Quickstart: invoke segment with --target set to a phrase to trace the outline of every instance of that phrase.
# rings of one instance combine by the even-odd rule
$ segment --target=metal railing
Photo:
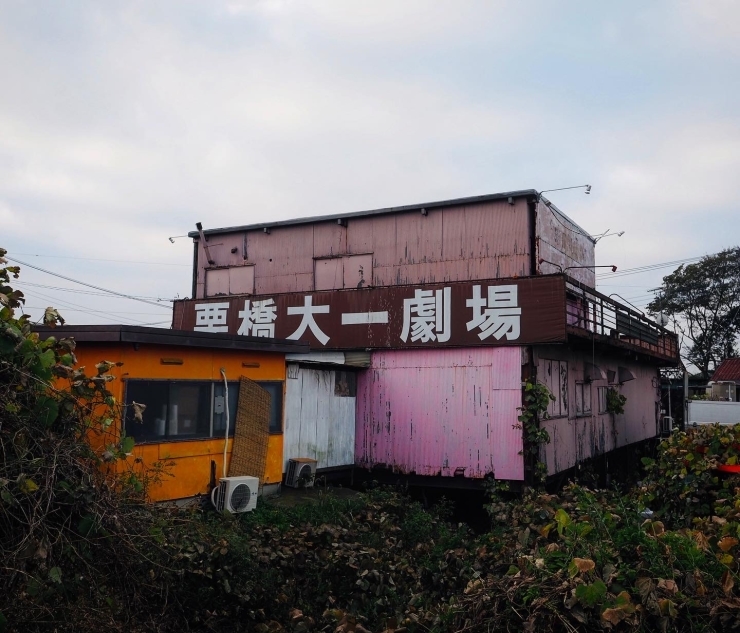
[[[679,362],[678,339],[676,335],[651,320],[641,313],[626,306],[571,278],[566,278],[566,321],[569,333],[579,336],[601,339],[606,342],[645,353],[674,362]]]

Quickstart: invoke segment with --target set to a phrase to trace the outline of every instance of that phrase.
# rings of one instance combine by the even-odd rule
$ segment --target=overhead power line
[[[170,308],[163,306],[159,303],[139,298],[135,296],[111,290],[71,278],[48,270],[37,266],[32,265],[12,257],[5,255],[6,259],[22,265],[59,278],[104,292],[113,295],[129,299],[156,306],[163,309],[170,309]],[[161,300],[164,301],[172,301],[170,300]]]
[[[55,298],[45,294],[36,292],[28,292],[27,294],[33,298],[47,300],[57,305],[62,311],[67,310],[84,312],[96,316],[101,317],[113,322],[127,322],[131,324],[143,324],[143,321],[119,314],[114,312],[97,310],[89,307]]]
[[[605,273],[597,274],[597,278],[606,279],[611,279],[623,276],[638,274],[672,266],[677,266],[683,264],[696,262],[704,258],[706,256],[701,256],[697,257],[689,258],[674,261],[648,265],[629,269],[620,270],[614,273]]]
[[[16,253],[22,256],[46,258],[52,258],[67,259],[87,261],[96,261],[131,264],[137,264],[156,265],[169,266],[190,267],[190,264],[183,264],[164,262],[133,260],[107,259],[105,258],[92,258],[68,256],[22,253]]]
[[[43,288],[58,291],[68,292],[76,294],[81,294],[93,296],[102,296],[110,298],[114,298],[129,299],[129,297],[116,297],[104,292],[100,292],[64,287],[60,287],[34,283],[18,280],[14,281],[14,285],[22,286],[28,286],[38,288]],[[140,299],[147,299],[155,301],[161,300],[160,297],[133,295]]]

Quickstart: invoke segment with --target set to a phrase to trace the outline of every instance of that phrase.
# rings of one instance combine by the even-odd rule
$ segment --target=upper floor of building
[[[193,297],[197,299],[222,296],[258,295],[485,280],[564,272],[588,286],[594,287],[595,240],[534,189],[517,191],[366,211],[196,231],[189,234],[195,244],[193,279]]]

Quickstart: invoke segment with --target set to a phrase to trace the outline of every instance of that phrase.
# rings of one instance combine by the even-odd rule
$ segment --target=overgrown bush
[[[660,444],[657,459],[643,458],[647,476],[640,492],[641,500],[660,515],[662,519],[676,526],[689,526],[694,518],[715,515],[722,516],[733,512],[732,506],[740,500],[736,487],[740,484],[740,478],[722,474],[716,469],[722,465],[736,465],[740,456],[740,425],[734,426],[714,424],[704,425],[675,433]]]

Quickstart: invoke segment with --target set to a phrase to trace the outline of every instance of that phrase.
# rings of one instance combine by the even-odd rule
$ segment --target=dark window
[[[335,382],[334,395],[340,397],[356,397],[356,375],[354,372],[346,371],[335,371]]]
[[[601,386],[603,387],[598,387],[597,394],[598,392],[598,413],[602,414],[607,412],[607,391],[608,387]]]
[[[271,405],[269,431],[271,433],[282,433],[283,403],[283,382],[258,382],[257,384],[269,392],[271,396]]]
[[[128,406],[133,402],[147,405],[143,415],[143,423],[136,421],[132,407],[126,407],[125,422],[126,433],[140,442],[172,441],[184,439],[223,437],[226,429],[226,407],[225,388],[223,382],[189,381],[139,380],[127,380],[125,401]],[[283,382],[257,382],[271,394],[271,405],[269,433],[282,433],[283,391]],[[228,382],[229,436],[233,436],[237,412],[240,382]]]

